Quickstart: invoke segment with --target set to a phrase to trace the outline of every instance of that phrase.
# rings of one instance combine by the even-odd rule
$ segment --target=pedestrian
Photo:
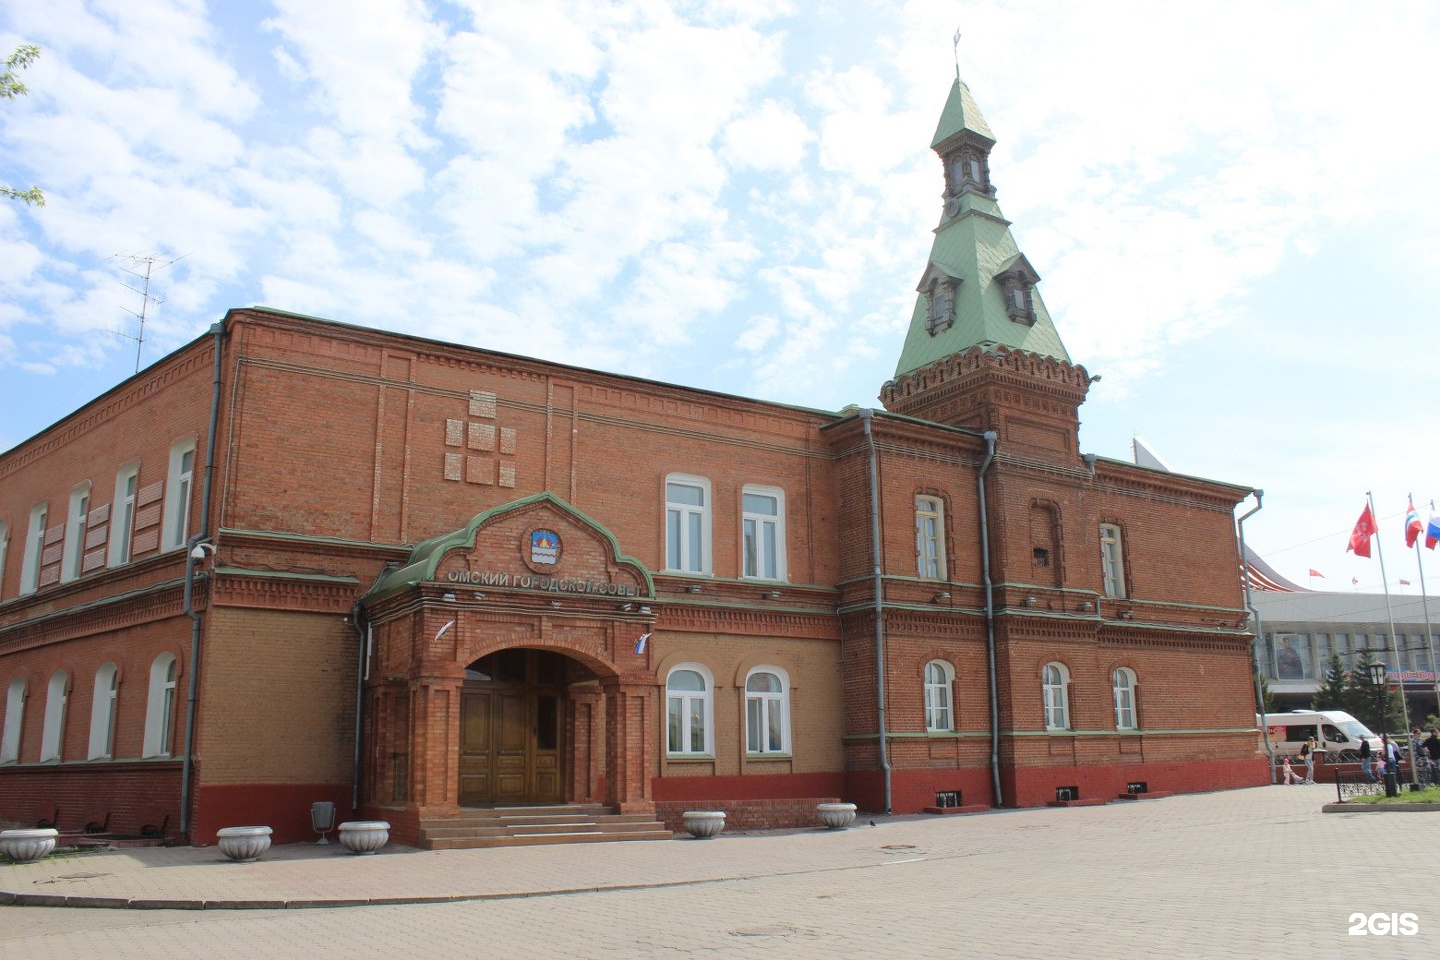
[[[1315,752],[1317,745],[1315,738],[1312,735],[1301,748],[1301,755],[1306,767],[1306,774],[1303,783],[1314,784],[1314,762]]]
[[[1431,782],[1440,785],[1440,730],[1432,730],[1430,736],[1422,743],[1430,762]]]
[[[1369,783],[1375,783],[1376,779],[1373,768],[1374,755],[1368,737],[1362,737],[1359,753],[1363,773]]]
[[[1385,780],[1386,790],[1386,795],[1392,797],[1398,794],[1396,779],[1399,769],[1399,749],[1396,743],[1388,737],[1388,734],[1382,734],[1381,738],[1382,750],[1382,772]]]
[[[1290,762],[1290,758],[1287,756],[1282,760],[1283,772],[1283,780],[1285,785],[1292,785],[1295,781],[1295,774]]]

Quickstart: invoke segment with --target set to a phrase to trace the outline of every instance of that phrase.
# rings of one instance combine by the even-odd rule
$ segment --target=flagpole
[[[1421,589],[1422,607],[1424,612],[1425,632],[1425,643],[1429,658],[1430,670],[1432,674],[1432,681],[1437,701],[1437,715],[1440,715],[1440,674],[1437,674],[1435,652],[1428,606],[1428,596],[1423,568],[1423,560],[1421,552],[1421,536],[1417,535],[1414,543],[1417,559]],[[1434,503],[1432,499],[1431,504],[1432,515],[1434,510]]]
[[[1397,679],[1400,689],[1402,704],[1402,713],[1405,732],[1408,739],[1411,727],[1408,712],[1408,705],[1405,698],[1402,675],[1399,650],[1396,638],[1390,594],[1383,556],[1383,537],[1376,536],[1375,540],[1382,576],[1382,583],[1385,595],[1391,647],[1396,653]],[[1412,784],[1418,785],[1417,767],[1414,755],[1414,745],[1411,744],[1411,770]],[[1371,491],[1367,490],[1367,500],[1372,518],[1376,515]]]

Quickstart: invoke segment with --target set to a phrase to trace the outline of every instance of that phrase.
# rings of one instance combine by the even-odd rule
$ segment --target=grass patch
[[[1407,785],[1401,785],[1401,791],[1398,797],[1392,798],[1387,797],[1383,794],[1355,797],[1346,802],[1357,804],[1402,804],[1425,803],[1440,803],[1440,787],[1431,786],[1418,791],[1410,791]]]

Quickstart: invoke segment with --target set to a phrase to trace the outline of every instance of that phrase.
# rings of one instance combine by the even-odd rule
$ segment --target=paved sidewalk
[[[391,845],[375,855],[355,856],[336,844],[307,843],[272,846],[258,862],[231,863],[214,847],[144,848],[54,855],[34,864],[0,864],[0,903],[16,905],[158,909],[266,909],[450,902],[601,890],[626,890],[875,867],[918,852],[929,860],[992,855],[1031,845],[1034,830],[1058,828],[1094,834],[1096,839],[1154,831],[1191,836],[1195,827],[1248,832],[1271,818],[1293,823],[1294,816],[1312,817],[1322,825],[1321,805],[1335,797],[1331,786],[1264,788],[1068,809],[1035,809],[962,816],[873,818],[861,813],[856,826],[839,832],[822,829],[729,834],[705,842],[677,835],[676,840],[443,851],[427,851]],[[1377,842],[1403,825],[1390,817],[1366,817]],[[1406,829],[1421,824],[1413,815],[1402,820]],[[1440,820],[1421,816],[1428,829]]]

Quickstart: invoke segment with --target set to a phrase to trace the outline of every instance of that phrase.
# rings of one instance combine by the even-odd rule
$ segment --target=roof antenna
[[[152,303],[157,306],[165,302],[149,292],[152,275],[159,269],[164,269],[185,258],[167,259],[154,254],[116,254],[111,259],[121,259],[129,262],[131,266],[125,271],[140,280],[139,287],[121,280],[124,286],[141,296],[140,312],[128,311],[139,320],[138,331],[135,336],[122,331],[111,331],[118,335],[135,341],[137,345],[136,365],[135,372],[139,373],[141,365],[141,354],[145,337],[145,326],[149,308]]]
[[[958,60],[958,47],[961,37],[961,32],[958,27],[953,37],[954,57],[955,61],[956,79],[960,83],[960,74]]]

